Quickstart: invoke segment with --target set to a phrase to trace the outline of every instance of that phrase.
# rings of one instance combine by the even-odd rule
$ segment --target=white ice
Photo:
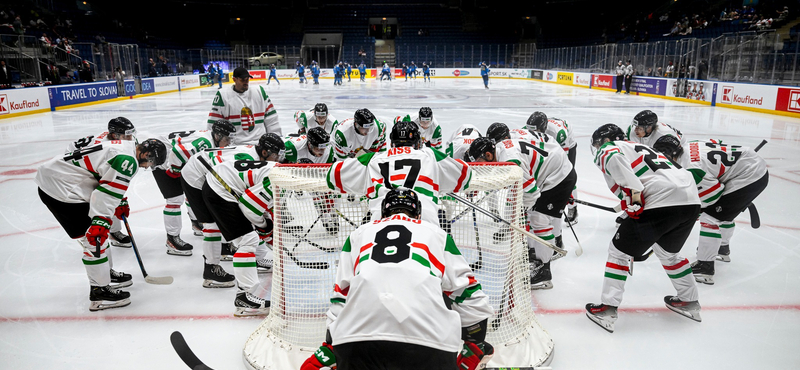
[[[535,109],[570,121],[579,144],[577,165],[579,197],[592,202],[613,205],[613,198],[589,156],[589,136],[599,125],[613,121],[624,128],[638,111],[649,109],[692,139],[718,138],[738,145],[755,146],[763,139],[770,140],[760,153],[767,161],[771,175],[768,189],[756,200],[762,223],[761,229],[750,229],[748,214],[740,215],[731,245],[731,263],[716,262],[716,286],[699,285],[703,322],[699,324],[665,309],[662,296],[675,293],[656,258],[638,264],[628,282],[615,333],[609,334],[584,317],[584,304],[599,301],[608,243],[614,231],[614,214],[581,206],[576,231],[586,253],[579,258],[572,253],[552,265],[554,289],[532,293],[539,320],[555,340],[554,369],[781,369],[800,368],[800,257],[800,119],[647,97],[618,95],[608,92],[529,81],[492,79],[489,91],[483,88],[481,79],[439,79],[429,83],[418,81],[353,81],[337,88],[327,79],[318,87],[287,80],[267,86],[285,134],[296,130],[291,114],[324,101],[340,121],[364,106],[383,118],[416,113],[421,106],[431,106],[447,137],[462,123],[472,123],[484,130],[496,120],[518,128]],[[204,88],[0,120],[0,369],[180,369],[184,366],[169,345],[169,333],[179,329],[202,360],[215,369],[242,369],[241,349],[245,340],[260,320],[233,318],[233,289],[202,289],[202,238],[193,236],[185,211],[182,237],[196,246],[191,258],[166,255],[162,219],[163,200],[150,173],[137,174],[128,193],[133,214],[129,217],[148,273],[176,277],[172,286],[147,285],[142,279],[132,249],[113,248],[115,269],[134,274],[131,306],[95,313],[88,312],[88,284],[78,244],[69,238],[38,198],[33,178],[38,165],[62,152],[70,140],[104,131],[109,118],[124,116],[136,124],[139,139],[170,132],[203,128],[216,87]],[[698,235],[697,226],[681,253],[694,262]],[[574,252],[576,241],[567,229],[563,237],[568,249]],[[222,264],[230,272],[230,261]]]

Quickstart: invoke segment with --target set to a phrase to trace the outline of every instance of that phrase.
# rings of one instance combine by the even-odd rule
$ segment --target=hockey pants
[[[656,242],[652,246],[654,253],[659,259],[673,286],[677,292],[677,297],[683,301],[697,301],[699,296],[690,264],[686,258],[677,253],[668,253]],[[606,265],[601,300],[602,304],[618,307],[622,301],[625,283],[629,275],[632,264],[632,257],[622,252],[615,247],[612,241],[609,245],[608,259]]]
[[[720,245],[729,245],[732,236],[734,231],[735,225],[734,221],[721,221],[703,212],[699,217],[700,225],[701,225],[699,242],[697,252],[697,259],[701,261],[714,261],[719,249]]]

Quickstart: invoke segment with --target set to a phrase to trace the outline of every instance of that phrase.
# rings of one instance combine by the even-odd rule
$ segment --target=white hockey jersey
[[[334,343],[339,344],[363,341],[390,341],[420,345],[450,352],[458,352],[462,347],[461,328],[476,324],[492,316],[493,310],[477,279],[451,237],[435,224],[409,218],[404,215],[393,216],[362,225],[349,236],[341,252],[328,317],[328,326]],[[452,310],[446,307],[443,294],[452,302]]]
[[[243,145],[223,148],[205,149],[192,156],[182,169],[181,174],[184,181],[190,186],[196,189],[201,189],[206,180],[206,176],[209,172],[208,168],[200,161],[203,161],[211,166],[216,165],[224,161],[232,161],[243,160],[256,161],[260,159],[254,145]]]
[[[215,147],[212,133],[208,130],[196,130],[191,131],[182,131],[170,133],[167,137],[170,142],[168,156],[166,163],[167,169],[174,174],[180,174],[184,165],[194,154],[202,150]]]
[[[511,162],[521,167],[523,171],[523,192],[535,195],[539,192],[549,190],[559,184],[569,175],[573,168],[566,155],[559,145],[552,140],[546,141],[541,136],[530,134],[536,140],[506,140],[496,144],[495,151],[498,162]],[[532,206],[532,202],[536,198],[524,197],[524,207]]]
[[[41,165],[37,171],[35,182],[43,192],[55,199],[67,203],[90,203],[89,217],[99,216],[110,218],[124,196],[132,179],[139,167],[136,158],[136,143],[132,141],[121,141],[115,140],[92,145],[65,155],[59,155]]]
[[[345,160],[332,165],[327,174],[328,188],[344,193],[352,193],[356,195],[366,195],[369,201],[373,221],[381,218],[380,204],[388,191],[387,187],[395,188],[401,186],[413,190],[417,193],[422,204],[422,220],[438,224],[439,193],[458,192],[468,188],[472,173],[470,167],[461,160],[451,158],[439,151],[430,148],[414,149],[410,147],[397,147],[380,154],[370,153],[360,157]]]
[[[460,127],[453,135],[450,140],[445,151],[446,154],[452,158],[467,160],[465,155],[468,151],[469,147],[476,138],[481,137],[481,135],[476,126],[469,124],[465,124]]]
[[[670,135],[679,139],[681,144],[682,145],[686,143],[686,139],[679,130],[676,129],[669,125],[662,122],[658,122],[656,127],[650,135],[640,138],[635,133],[635,127],[632,123],[626,131],[626,136],[631,142],[644,144],[651,148],[659,138],[666,135]]]
[[[343,121],[334,129],[334,133],[331,135],[334,146],[334,152],[337,159],[341,159],[352,158],[358,155],[370,152],[385,152],[387,149],[386,134],[386,124],[377,118],[375,120],[375,125],[371,127],[367,135],[361,135],[356,132],[354,118],[348,118]]]
[[[325,149],[322,156],[318,157],[312,154],[308,146],[307,135],[301,135],[299,136],[293,136],[284,138],[285,148],[286,152],[285,156],[287,161],[291,163],[297,163],[301,159],[306,158],[310,160],[314,163],[332,163],[336,160],[333,155],[333,145],[327,143],[328,145]]]
[[[566,120],[553,117],[548,119],[547,127],[544,133],[555,139],[558,144],[566,151],[577,146],[577,143],[574,139],[573,133],[569,125]],[[525,125],[524,127],[527,131],[529,128]]]
[[[420,123],[419,115],[410,121],[413,122],[419,127],[422,145],[428,146],[438,150],[442,150],[443,142],[442,138],[441,127],[435,117],[432,117],[431,123],[427,129],[424,129]]]
[[[603,174],[610,189],[620,200],[624,197],[622,188],[641,191],[644,198],[644,209],[700,204],[696,187],[692,176],[688,171],[678,168],[664,156],[648,146],[642,144],[626,141],[614,141],[602,145],[596,153],[594,161]]]
[[[274,133],[283,136],[276,111],[269,97],[262,86],[252,86],[242,94],[233,90],[233,85],[217,90],[207,122],[209,131],[212,127],[212,124],[219,120],[227,120],[233,124],[236,130],[232,138],[232,145],[249,144],[257,144],[260,137],[266,133]]]
[[[320,125],[316,120],[315,114],[313,109],[310,111],[296,111],[294,115],[294,119],[299,129],[305,129],[305,133],[312,128],[317,127],[322,127],[328,134],[332,134],[333,131],[339,122],[332,114],[328,113],[327,118],[324,124]]]
[[[229,202],[239,202],[239,208],[248,220],[257,227],[266,227],[266,218],[270,218],[273,207],[273,195],[269,178],[269,173],[278,162],[260,161],[224,161],[212,166],[213,172],[209,172],[206,176],[206,180],[210,188],[223,199]],[[230,191],[216,178],[215,173],[228,185]]]
[[[678,161],[681,166],[693,175],[702,207],[706,207],[715,203],[722,195],[731,193],[743,188],[762,178],[767,172],[766,162],[754,151],[749,148],[735,145],[727,145],[715,140],[707,141],[693,141],[683,145],[683,152]]]
[[[529,132],[528,130],[520,129],[510,129],[509,131],[509,135],[511,140],[531,140],[535,139],[534,135]]]
[[[107,131],[101,133],[97,135],[93,135],[87,136],[70,143],[67,148],[65,154],[81,149],[85,147],[102,143],[107,142],[112,140],[108,132]],[[137,142],[135,138],[134,138],[133,142]]]

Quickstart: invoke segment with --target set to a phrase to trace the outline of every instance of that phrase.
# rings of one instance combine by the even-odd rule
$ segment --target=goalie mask
[[[653,148],[663,154],[672,161],[676,161],[680,157],[683,152],[683,149],[680,143],[679,139],[671,135],[666,135],[661,137],[653,144]]]
[[[385,218],[398,213],[405,213],[413,218],[418,219],[421,213],[421,202],[420,202],[417,194],[411,190],[400,188],[402,189],[393,189],[388,192],[384,198],[381,207],[382,212],[381,217]]]

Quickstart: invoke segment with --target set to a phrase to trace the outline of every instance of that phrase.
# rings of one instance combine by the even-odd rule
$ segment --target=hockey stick
[[[569,228],[572,232],[578,246],[575,252],[576,257],[577,256],[581,256],[583,254],[583,250],[580,242],[575,231],[574,230],[572,223],[569,222],[565,222],[567,223]]]
[[[575,203],[595,208],[614,213],[621,211],[621,209],[619,205],[618,205],[614,207],[608,207],[596,204],[581,200],[577,199],[572,199]]]
[[[751,226],[753,229],[757,229],[761,227],[760,217],[756,207],[752,202],[747,208],[749,212],[751,220]],[[763,146],[767,144],[767,140],[762,140],[760,144],[753,151],[758,152]]]
[[[447,195],[484,214],[499,222],[503,222],[518,232],[534,240],[564,256],[567,254],[567,251],[552,244],[546,241],[524,229],[508,221],[501,217],[496,215],[491,212],[480,207],[467,200],[451,192],[446,194]]]
[[[189,347],[181,333],[178,331],[174,331],[170,336],[170,341],[174,349],[183,362],[193,370],[213,370],[213,369],[204,364],[194,353]]]
[[[148,275],[143,264],[139,251],[137,247],[126,216],[122,215],[122,220],[125,225],[128,234],[131,239],[131,243],[141,271],[143,275],[146,282],[152,284],[163,285],[167,285],[172,284],[173,280],[174,280],[172,276],[157,277]]]
[[[766,140],[762,140],[753,151],[758,152],[762,147],[768,143],[768,141]]]
[[[485,196],[476,202],[474,202],[474,204],[478,205],[490,197],[490,196],[498,191],[498,189],[496,189],[489,192],[487,192]],[[450,219],[449,223],[452,224],[456,222],[468,212],[469,208],[465,208],[462,212],[451,220]]]
[[[301,261],[294,256],[292,252],[281,243],[281,246],[293,262],[302,268],[317,269],[329,269],[329,264],[323,261],[321,262],[313,262]],[[303,239],[304,240],[310,231],[316,224],[320,220],[321,214],[312,224],[306,231],[302,237],[295,244],[292,249],[293,252]]]
[[[476,245],[478,253],[478,260],[474,263],[470,264],[470,267],[473,271],[478,270],[482,267],[482,250],[480,244],[479,229],[478,231],[477,222],[476,211],[472,208],[472,213],[473,225],[475,233],[476,241]]]

